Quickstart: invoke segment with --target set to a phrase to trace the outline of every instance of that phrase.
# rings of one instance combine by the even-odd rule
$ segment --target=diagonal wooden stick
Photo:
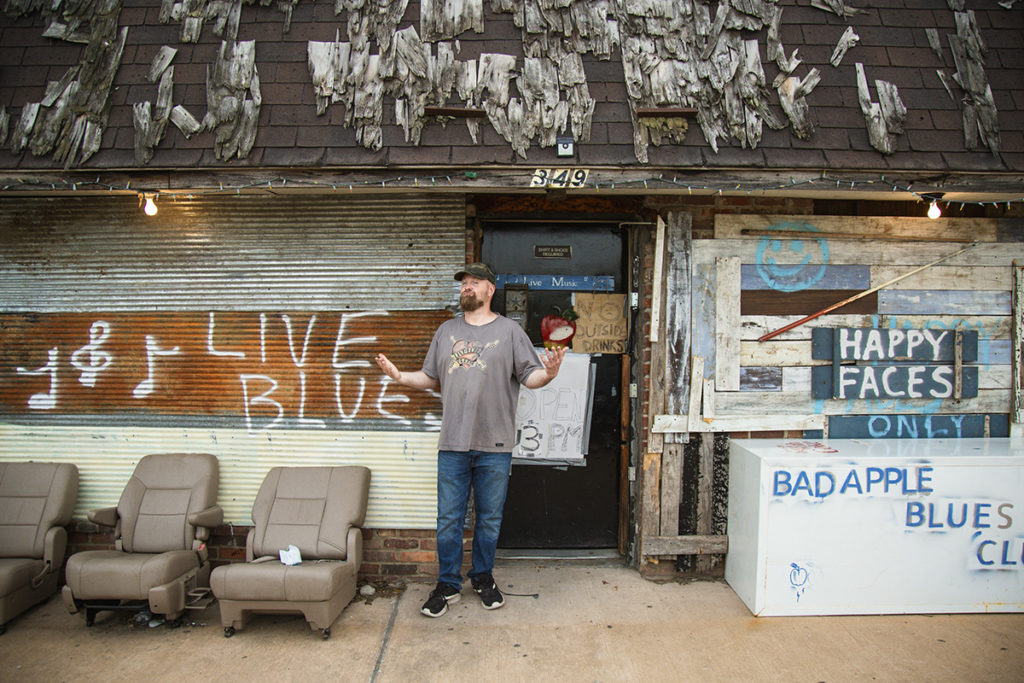
[[[968,246],[915,269],[904,274],[831,305],[819,311],[759,337],[757,341],[763,342],[821,316],[829,313],[852,302],[862,298],[944,261],[963,253],[978,246],[981,242],[974,242]]]

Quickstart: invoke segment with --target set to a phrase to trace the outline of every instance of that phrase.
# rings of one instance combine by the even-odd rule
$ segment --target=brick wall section
[[[434,582],[437,578],[436,541],[434,530],[411,529],[407,530],[381,529],[363,529],[364,557],[359,574],[359,582],[394,584],[408,582]],[[213,566],[245,561],[246,536],[252,527],[240,525],[224,525],[214,529],[208,544],[209,558]],[[69,528],[67,556],[80,551],[113,549],[114,543],[113,531],[86,521],[73,521]],[[464,574],[470,569],[472,530],[464,532]]]

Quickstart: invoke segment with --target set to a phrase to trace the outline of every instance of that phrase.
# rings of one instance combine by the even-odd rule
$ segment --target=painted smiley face
[[[790,292],[812,288],[825,274],[828,261],[828,245],[826,239],[809,234],[807,239],[764,236],[759,241],[756,254],[757,273],[772,290]],[[815,227],[807,223],[775,223],[767,229],[790,233],[801,231],[811,233],[818,232]]]

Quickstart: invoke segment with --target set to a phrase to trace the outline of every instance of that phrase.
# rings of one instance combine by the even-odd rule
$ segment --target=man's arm
[[[546,349],[541,357],[544,367],[533,371],[527,378],[523,385],[530,389],[538,389],[548,384],[557,376],[561,364],[568,347],[560,347],[556,349]]]
[[[374,358],[381,371],[397,383],[414,388],[426,390],[435,389],[439,389],[440,383],[436,378],[432,378],[421,370],[410,372],[402,372],[383,354],[379,354]]]

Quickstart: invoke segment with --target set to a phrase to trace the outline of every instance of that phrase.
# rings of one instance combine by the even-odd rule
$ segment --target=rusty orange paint
[[[133,414],[199,416],[245,416],[256,426],[275,419],[342,420],[382,419],[416,421],[441,412],[435,395],[398,386],[383,377],[372,358],[379,352],[385,353],[402,369],[419,369],[436,326],[451,316],[447,311],[271,312],[230,312],[204,312],[0,314],[0,412],[7,414],[102,415]]]

